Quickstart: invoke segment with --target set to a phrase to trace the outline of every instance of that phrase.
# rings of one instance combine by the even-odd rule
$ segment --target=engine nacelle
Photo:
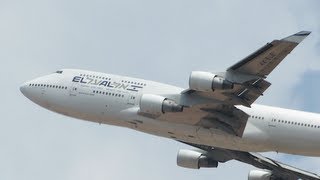
[[[195,71],[193,71],[190,76],[189,79],[189,88],[193,90],[208,92],[206,91],[212,91],[215,89],[232,89],[233,87],[233,83],[229,81],[224,79],[224,78],[217,75],[213,74],[209,72]]]
[[[152,114],[156,115],[163,114],[167,112],[182,112],[183,110],[183,106],[178,104],[174,101],[166,98],[162,96],[150,94],[143,94],[140,101],[140,111],[144,113]]]
[[[203,154],[203,153],[191,150],[187,150],[184,149],[180,150],[179,151],[177,157],[177,165],[181,167],[193,169],[198,169],[202,167],[214,168],[218,166],[218,162],[209,158]]]
[[[270,180],[272,175],[272,172],[267,170],[251,170],[248,175],[248,180]]]

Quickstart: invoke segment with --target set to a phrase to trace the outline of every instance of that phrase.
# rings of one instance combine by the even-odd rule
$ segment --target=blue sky
[[[81,121],[53,113],[39,107],[28,100],[19,92],[19,87],[23,82],[52,72],[61,68],[78,68],[138,77],[167,83],[187,88],[189,73],[193,70],[222,71],[266,43],[274,39],[285,37],[301,30],[309,30],[313,33],[298,47],[287,58],[267,79],[273,84],[257,103],[316,112],[320,112],[317,89],[320,71],[320,13],[318,9],[320,2],[316,0],[244,1],[205,0],[201,1],[181,0],[173,1],[165,0],[161,1],[143,0],[132,1],[126,0],[109,1],[95,0],[90,1],[36,0],[24,1],[20,0],[1,0],[0,5],[0,50],[2,93],[0,140],[0,179],[16,180],[21,179],[53,179],[79,180],[86,179],[98,180],[107,179],[209,179],[246,179],[247,173],[253,167],[237,162],[230,162],[220,165],[218,169],[188,170],[176,166],[176,154],[179,149],[188,147],[171,140],[153,136],[127,129]],[[271,153],[266,155],[299,167],[319,173],[320,159]]]

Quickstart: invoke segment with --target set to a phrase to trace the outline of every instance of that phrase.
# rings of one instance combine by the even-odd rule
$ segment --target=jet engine
[[[178,104],[174,101],[170,99],[166,98],[162,96],[150,94],[143,94],[140,101],[140,112],[151,114],[160,115],[158,114],[163,114],[167,112],[182,112],[183,110],[183,106]]]
[[[251,170],[248,175],[248,180],[270,180],[272,175],[272,172],[267,170]]]
[[[193,90],[201,91],[205,92],[210,91],[212,91],[216,89],[232,89],[233,87],[233,83],[217,75],[213,74],[209,72],[195,71],[193,71],[190,76],[189,79],[189,88]]]
[[[218,162],[208,157],[204,154],[200,152],[191,150],[187,150],[183,149],[181,150],[179,150],[177,157],[177,165],[181,167],[193,169],[198,169],[202,167],[213,168],[217,167],[218,166]]]

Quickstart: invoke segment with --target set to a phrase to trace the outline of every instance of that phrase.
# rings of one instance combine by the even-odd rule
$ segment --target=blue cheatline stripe
[[[131,87],[138,88],[142,88],[142,86],[131,85]]]
[[[128,89],[126,90],[138,92],[138,90],[134,89]]]

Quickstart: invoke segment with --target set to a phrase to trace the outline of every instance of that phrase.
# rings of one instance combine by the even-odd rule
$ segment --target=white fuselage
[[[254,105],[250,108],[239,106],[238,108],[250,115],[243,136],[239,137],[230,134],[217,128],[204,128],[197,124],[201,118],[205,116],[206,112],[200,110],[196,111],[186,108],[180,113],[166,113],[156,118],[146,116],[139,113],[139,105],[140,99],[143,94],[152,94],[159,95],[179,101],[180,95],[184,89],[177,87],[160,83],[133,78],[89,71],[68,69],[61,72],[52,74],[35,79],[24,84],[21,88],[22,93],[32,101],[47,109],[69,116],[94,122],[126,127],[144,132],[185,142],[200,144],[229,149],[253,152],[275,151],[294,154],[313,156],[320,156],[320,115],[312,113],[298,111],[258,105]]]

